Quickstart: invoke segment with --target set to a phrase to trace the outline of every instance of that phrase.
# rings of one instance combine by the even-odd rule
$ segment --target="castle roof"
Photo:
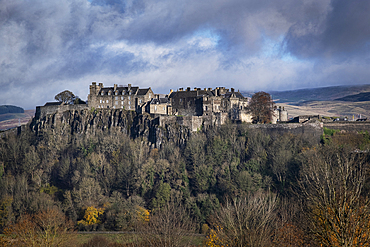
[[[165,104],[170,103],[170,100],[167,98],[162,98],[156,99],[158,98],[155,98],[151,100],[150,104]]]
[[[244,99],[245,97],[239,92],[228,92],[225,94],[225,98],[235,97],[240,99]]]
[[[146,95],[150,89],[151,88],[146,88],[148,89],[139,89],[137,93],[137,95]]]
[[[119,95],[124,95],[128,94],[129,90],[129,87],[117,87],[115,92],[114,90],[114,87],[104,87],[106,88],[102,88],[99,92],[99,95],[108,95],[108,92],[115,93],[117,91]],[[140,87],[130,87],[130,90],[131,94],[135,95],[138,92],[136,91],[143,90],[138,88]],[[124,92],[123,94],[121,93]]]
[[[63,103],[61,102],[48,102],[43,106],[53,106],[60,105]]]

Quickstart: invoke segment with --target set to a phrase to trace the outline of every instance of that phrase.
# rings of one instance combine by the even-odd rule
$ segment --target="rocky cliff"
[[[123,133],[132,138],[145,138],[154,147],[158,148],[163,144],[167,142],[173,142],[182,146],[187,140],[191,134],[191,130],[187,127],[175,123],[170,125],[159,126],[159,117],[153,117],[149,114],[138,114],[133,111],[106,109],[97,110],[95,109],[84,109],[80,110],[70,110],[46,115],[39,118],[36,116],[30,124],[30,129],[38,135],[46,131],[52,132],[55,135],[77,135],[81,134],[92,135],[110,135],[118,132]]]

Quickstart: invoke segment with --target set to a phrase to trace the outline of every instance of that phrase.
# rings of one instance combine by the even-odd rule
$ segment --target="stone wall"
[[[370,123],[369,121],[363,122],[345,121],[341,122],[326,122],[322,125],[325,127],[329,129],[334,129],[347,131],[352,132],[357,132],[366,131],[370,132]]]
[[[323,133],[323,123],[318,121],[312,120],[304,123],[289,123],[267,124],[247,124],[248,128],[252,130],[254,129],[258,130],[265,131],[269,134],[284,134],[289,133],[297,136],[301,136],[304,139],[313,143],[319,143],[321,136]]]
[[[35,118],[38,119],[44,118],[45,116],[59,112],[60,113],[65,112],[63,111],[79,110],[88,109],[89,108],[87,104],[78,104],[76,105],[56,105],[42,106],[38,106],[36,107]]]

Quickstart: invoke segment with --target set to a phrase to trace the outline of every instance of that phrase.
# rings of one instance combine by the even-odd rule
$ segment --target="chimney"
[[[131,88],[131,84],[128,84],[128,88],[130,91]]]
[[[117,84],[114,84],[114,90],[115,92],[117,88]]]
[[[179,91],[183,91],[183,88],[179,88]]]
[[[194,91],[197,91],[197,89],[198,88],[194,87]]]
[[[96,82],[92,82],[92,85],[96,85]]]
[[[103,88],[103,83],[99,83],[99,87],[102,88]]]
[[[185,90],[189,92],[190,91],[190,87],[186,87],[188,88]]]

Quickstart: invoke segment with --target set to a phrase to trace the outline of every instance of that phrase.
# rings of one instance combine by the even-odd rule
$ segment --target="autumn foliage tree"
[[[26,214],[21,216],[17,223],[10,225],[4,229],[3,234],[0,238],[0,246],[70,246],[73,241],[75,235],[73,234],[73,223],[67,220],[63,213],[56,209],[48,209],[33,215]]]
[[[299,183],[299,193],[302,197],[304,204],[303,208],[309,225],[310,231],[313,236],[321,246],[370,246],[370,201],[368,196],[363,193],[366,173],[365,169],[366,167],[362,153],[353,152],[352,149],[341,148],[330,145],[325,147],[320,150],[308,150],[303,154],[304,160]]]
[[[268,123],[272,121],[274,103],[272,99],[271,95],[265,92],[261,91],[254,94],[251,99],[248,106],[248,111],[252,116],[253,122],[256,123]]]

